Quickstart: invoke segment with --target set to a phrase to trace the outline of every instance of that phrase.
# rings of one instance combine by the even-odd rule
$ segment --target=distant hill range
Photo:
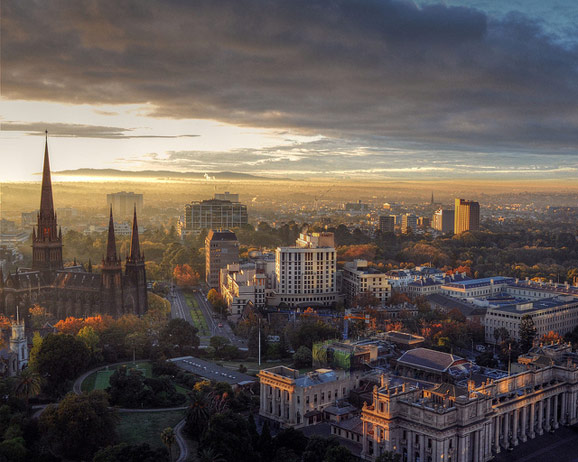
[[[114,169],[96,169],[84,168],[82,169],[57,171],[53,172],[54,175],[96,177],[150,178],[164,178],[210,180],[214,179],[221,180],[281,180],[290,181],[290,178],[278,178],[258,176],[244,173],[232,172],[180,172],[164,170],[155,170],[129,171]]]

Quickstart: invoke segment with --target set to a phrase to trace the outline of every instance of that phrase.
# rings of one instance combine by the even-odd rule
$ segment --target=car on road
[[[223,324],[222,323],[218,323],[218,327],[221,328],[223,327]]]

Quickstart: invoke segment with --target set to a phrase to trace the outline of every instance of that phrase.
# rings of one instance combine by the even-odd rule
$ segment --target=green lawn
[[[120,441],[125,443],[137,445],[138,444],[147,443],[152,447],[164,447],[160,438],[160,434],[165,428],[170,427],[174,428],[177,424],[186,415],[184,410],[178,411],[119,413],[120,421],[117,427],[117,431]]]
[[[110,378],[116,369],[125,365],[130,368],[134,367],[136,363],[130,362],[110,367],[94,372],[96,373],[91,374],[82,382],[81,386],[82,392],[88,392],[94,390],[103,390],[108,388]],[[150,362],[142,361],[137,361],[136,364],[137,369],[143,372],[144,376],[148,378],[152,377],[152,367]]]
[[[186,293],[185,296],[185,298],[187,302],[189,305],[190,306],[194,308],[199,308],[198,303],[195,296],[194,295],[190,293]]]
[[[186,293],[185,298],[187,304],[190,310],[191,317],[195,326],[199,331],[199,336],[209,336],[210,332],[205,318],[203,314],[198,305],[198,303],[194,294]]]

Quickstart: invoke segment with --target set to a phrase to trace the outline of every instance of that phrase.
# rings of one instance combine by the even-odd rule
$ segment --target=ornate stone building
[[[404,385],[390,388],[383,377],[380,387],[374,387],[371,405],[364,405],[361,417],[363,424],[363,459],[371,461],[385,451],[392,451],[402,455],[402,460],[406,462],[482,462],[491,460],[494,455],[506,449],[512,448],[548,431],[555,430],[561,425],[577,423],[578,370],[573,363],[566,366],[553,365],[542,369],[528,371],[494,381],[489,380],[477,387],[471,381],[467,390],[461,390],[452,385],[442,384],[430,390]]]
[[[37,226],[33,228],[32,241],[33,252],[31,268],[21,269],[5,278],[0,270],[0,313],[15,317],[18,307],[25,311],[35,303],[41,304],[51,313],[59,318],[70,316],[80,317],[97,314],[107,314],[117,317],[127,313],[142,315],[147,311],[147,287],[144,255],[140,251],[136,207],[134,214],[130,253],[127,257],[124,272],[116,250],[113,216],[111,209],[108,231],[107,253],[102,263],[102,273],[92,273],[92,266],[89,262],[87,271],[81,265],[64,268],[62,253],[63,247],[61,230],[58,226],[56,213],[54,209],[48,149],[46,141],[43,172],[40,209],[37,218]]]
[[[301,376],[297,370],[282,366],[261,370],[258,375],[260,382],[260,416],[274,422],[280,426],[298,428],[317,423],[323,420],[323,411],[328,407],[333,405],[339,400],[346,398],[351,390],[359,386],[360,374],[351,374],[329,369],[320,369]]]

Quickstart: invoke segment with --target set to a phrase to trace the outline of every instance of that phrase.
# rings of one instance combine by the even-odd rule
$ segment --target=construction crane
[[[365,315],[357,314],[351,314],[351,312],[347,312],[345,316],[343,316],[344,321],[343,336],[343,340],[347,340],[349,335],[349,320],[364,320],[365,324],[369,325],[371,319],[369,314],[363,314]]]
[[[319,204],[318,201],[320,200],[328,194],[335,186],[335,184],[333,184],[329,189],[324,192],[319,196],[316,196],[314,199],[314,211],[317,211],[318,209]]]

